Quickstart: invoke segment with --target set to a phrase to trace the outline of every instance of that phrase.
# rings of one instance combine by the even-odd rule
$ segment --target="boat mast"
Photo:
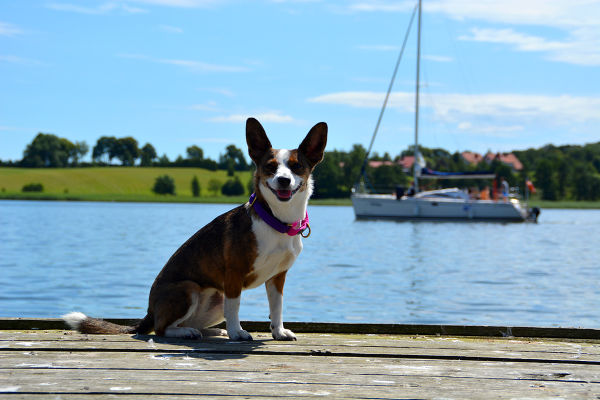
[[[416,76],[415,115],[415,134],[414,157],[413,170],[414,186],[414,190],[416,194],[419,190],[418,181],[418,165],[417,165],[419,157],[418,139],[419,117],[419,104],[420,82],[420,59],[421,37],[421,11],[422,9],[421,0],[419,0],[418,7],[417,44],[417,53]]]

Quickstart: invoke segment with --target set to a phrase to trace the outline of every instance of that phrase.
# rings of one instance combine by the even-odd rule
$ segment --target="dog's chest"
[[[302,249],[302,243],[299,235],[291,236],[277,232],[263,221],[259,219],[253,218],[252,228],[256,238],[257,246],[257,256],[253,266],[252,274],[254,279],[246,288],[253,288],[259,286],[274,276],[289,269],[292,265]]]

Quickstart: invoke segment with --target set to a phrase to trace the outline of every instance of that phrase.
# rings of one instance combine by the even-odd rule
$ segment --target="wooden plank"
[[[600,329],[571,328],[533,327],[484,326],[440,325],[401,324],[334,323],[304,322],[286,322],[286,327],[298,333],[364,334],[428,335],[453,336],[511,337],[558,338],[600,340]],[[50,330],[67,328],[61,319],[11,318],[0,319],[0,330],[22,330],[43,329]],[[245,321],[241,324],[246,330],[256,332],[269,332],[269,322]],[[139,321],[138,319],[123,319],[107,318],[108,321],[124,325],[133,325]],[[223,324],[218,326],[224,328]]]
[[[152,336],[106,335],[83,335],[68,331],[4,331],[0,332],[0,399],[85,398],[196,399],[200,397],[273,398],[430,398],[435,397],[476,398],[600,398],[600,342],[575,340],[525,340],[521,339],[383,335],[298,334],[298,342],[275,342],[265,333],[254,333],[256,340],[247,344],[219,338],[199,341],[166,340]]]
[[[530,396],[541,390],[547,396],[568,395],[575,398],[600,391],[599,369],[579,366],[559,367],[549,365],[467,362],[460,363],[444,361],[433,364],[424,360],[372,360],[366,363],[363,359],[330,357],[315,362],[307,357],[277,357],[252,355],[242,358],[219,357],[205,358],[201,355],[183,358],[136,354],[127,356],[127,366],[123,366],[123,356],[113,353],[79,353],[55,358],[51,367],[35,355],[14,360],[15,366],[0,378],[0,387],[13,384],[18,386],[21,393],[71,394],[98,393],[122,394],[117,392],[172,395],[248,395],[273,396],[282,394],[364,398],[372,397],[393,398],[409,389],[411,397],[441,396],[450,391],[454,397],[472,397],[481,391],[514,396]]]
[[[449,338],[379,335],[354,335],[298,334],[298,342],[278,342],[270,339],[270,335],[257,333],[253,342],[232,342],[224,338],[213,338],[200,341],[162,338],[149,335],[130,336],[126,335],[83,335],[69,331],[13,332],[5,331],[0,333],[0,348],[9,351],[29,351],[36,350],[55,351],[152,352],[156,350],[178,353],[198,352],[240,354],[269,354],[278,353],[292,355],[325,356],[332,355],[345,356],[392,358],[429,358],[473,360],[515,360],[521,362],[533,360],[560,363],[586,363],[591,365],[600,362],[600,343],[590,342],[569,342],[554,340],[540,341],[492,338]]]

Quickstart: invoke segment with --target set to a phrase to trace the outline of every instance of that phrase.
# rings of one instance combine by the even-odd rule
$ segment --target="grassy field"
[[[210,202],[238,202],[242,198],[246,199],[249,192],[242,196],[230,197],[223,196],[219,193],[213,193],[208,190],[209,180],[216,179],[223,183],[230,179],[225,171],[211,171],[195,168],[134,168],[118,167],[102,168],[44,169],[0,168],[0,198],[63,200],[118,201],[150,201],[193,202],[197,201]],[[154,194],[151,189],[157,176],[168,175],[175,180],[176,196]],[[41,193],[22,193],[21,188],[28,183],[41,183],[45,190]],[[201,197],[193,198],[191,190],[191,182],[194,176],[198,178],[201,188]],[[237,175],[245,188],[252,177],[250,172],[238,172]]]
[[[225,171],[211,171],[195,168],[178,168],[98,167],[96,168],[40,169],[12,168],[0,168],[0,199],[72,200],[87,201],[159,202],[242,203],[246,201],[250,193],[239,196],[226,197],[219,193],[208,192],[208,181],[215,178],[224,184],[230,178]],[[544,201],[533,198],[528,205],[546,209],[555,208],[568,209],[600,209],[600,202],[580,201]],[[167,174],[175,180],[176,196],[154,194],[151,190],[156,177]],[[311,200],[311,204],[320,205],[351,205],[350,198],[344,199],[329,199]],[[22,187],[30,183],[41,183],[44,187],[44,193],[22,193]],[[191,191],[191,179],[196,175],[202,188],[201,197],[193,197]],[[246,189],[251,178],[251,172],[237,172],[236,174]]]
[[[93,168],[45,169],[0,168],[0,199],[88,201],[151,202],[173,202],[226,203],[239,204],[248,200],[249,192],[241,196],[225,196],[220,193],[213,193],[208,190],[208,181],[215,178],[224,184],[230,178],[225,171],[211,171],[195,168],[156,168],[99,167]],[[176,196],[154,194],[151,190],[156,177],[167,174],[175,180]],[[312,204],[335,205],[350,205],[350,199],[326,199],[322,200],[314,200]],[[22,187],[30,183],[41,183],[45,190],[41,193],[22,193]],[[196,175],[202,188],[200,197],[192,197],[191,180]],[[240,172],[236,174],[246,189],[251,178],[251,172]]]

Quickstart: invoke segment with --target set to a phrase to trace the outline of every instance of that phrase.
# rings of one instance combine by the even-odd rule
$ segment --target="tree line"
[[[250,169],[250,165],[246,160],[242,150],[233,145],[227,146],[217,161],[204,157],[203,149],[195,145],[186,148],[186,158],[180,156],[171,161],[165,153],[160,158],[153,144],[147,143],[140,147],[138,141],[131,136],[119,138],[112,136],[103,136],[98,139],[91,152],[92,163],[80,161],[91,151],[86,142],[73,142],[53,134],[39,133],[26,147],[21,160],[14,162],[0,162],[0,166],[10,166],[32,168],[57,168],[112,165],[114,160],[119,161],[122,166],[133,166],[138,165],[144,167],[150,166],[169,167],[196,167],[211,170],[223,169],[230,171],[246,171]]]
[[[429,168],[443,172],[481,172],[492,173],[499,177],[504,177],[511,187],[518,187],[523,194],[528,181],[532,181],[542,200],[582,200],[595,201],[600,200],[600,142],[582,145],[571,145],[559,146],[549,145],[539,148],[512,152],[523,164],[522,170],[516,172],[509,166],[497,160],[489,163],[484,160],[474,165],[467,162],[459,152],[451,153],[444,149],[436,148],[418,147]],[[397,162],[405,156],[414,155],[413,145],[392,158],[388,152],[381,155],[375,153],[369,157],[369,161],[393,161],[392,165],[382,165],[376,168],[365,165],[366,149],[360,145],[354,145],[349,152],[337,151],[326,152],[323,162],[316,167],[314,174],[317,185],[315,185],[315,197],[328,198],[336,198],[347,197],[353,187],[358,183],[364,165],[364,181],[367,188],[379,192],[393,192],[396,186],[409,186],[412,180],[412,171],[406,173]],[[481,190],[492,183],[488,180],[433,180],[421,181],[421,186],[426,189],[450,187],[476,187]]]
[[[522,171],[513,171],[511,167],[495,160],[490,163],[483,161],[476,165],[466,162],[459,152],[451,153],[444,149],[420,147],[420,151],[430,168],[444,172],[477,171],[493,173],[506,179],[511,186],[524,189],[528,180],[532,181],[543,200],[600,200],[600,142],[582,145],[547,146],[513,152],[523,164]],[[0,162],[1,166],[9,166],[41,168],[110,165],[117,160],[124,166],[193,167],[215,170],[220,169],[229,171],[231,177],[235,171],[246,171],[252,169],[252,163],[246,161],[245,152],[233,145],[228,145],[217,161],[205,157],[202,148],[195,145],[186,148],[186,157],[179,156],[172,161],[165,155],[159,157],[153,145],[147,143],[140,147],[136,139],[129,137],[117,138],[113,136],[104,136],[98,139],[91,152],[92,162],[80,162],[89,151],[89,146],[84,142],[73,142],[52,134],[39,133],[25,149],[22,160],[15,162]],[[325,153],[324,160],[315,168],[314,175],[316,183],[314,196],[318,198],[347,198],[352,188],[358,182],[364,167],[364,181],[368,187],[380,192],[392,192],[397,185],[408,186],[412,180],[412,172],[407,173],[397,162],[404,157],[415,153],[412,146],[393,157],[388,152],[381,155],[374,153],[368,157],[368,161],[392,161],[391,165],[384,164],[374,169],[365,164],[366,150],[362,145],[354,144],[350,151],[333,150]],[[453,186],[483,188],[490,185],[490,181],[480,180],[429,180],[423,183],[431,188]]]

